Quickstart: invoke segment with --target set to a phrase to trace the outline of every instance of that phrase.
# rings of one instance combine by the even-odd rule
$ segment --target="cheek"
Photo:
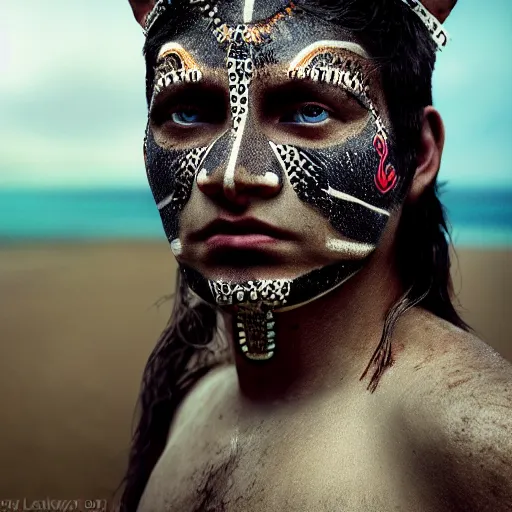
[[[332,226],[343,236],[356,241],[371,244],[377,243],[389,219],[391,211],[401,200],[399,189],[400,178],[391,163],[393,154],[386,141],[380,135],[376,136],[374,126],[369,124],[360,135],[349,140],[342,145],[324,149],[313,150],[291,146],[273,146],[280,163],[285,170],[294,189],[301,200],[315,206],[329,221]]]
[[[327,159],[328,164],[325,168],[326,179],[328,183],[327,192],[329,203],[329,209],[324,211],[332,226],[345,237],[365,243],[376,244],[390,216],[390,197],[383,197],[376,193],[374,179],[375,174],[379,164],[379,160],[369,140],[359,140],[354,144],[349,144],[340,151],[332,151]]]
[[[190,150],[170,150],[161,148],[154,140],[151,130],[149,129],[145,146],[145,156],[147,176],[152,193],[161,217],[164,229],[169,241],[173,242],[178,236],[180,214],[190,197],[192,191],[194,180],[207,152],[207,148],[197,148]]]
[[[400,202],[398,182],[399,177],[390,161],[391,155],[386,141],[372,129],[368,129],[360,136],[349,141],[341,147],[335,148],[318,157],[327,162],[325,169],[325,175],[328,185],[327,192],[330,202],[328,217],[334,228],[345,236],[362,242],[376,244],[384,229],[395,206]]]

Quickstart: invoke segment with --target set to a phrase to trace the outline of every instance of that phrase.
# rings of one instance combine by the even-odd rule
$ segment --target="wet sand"
[[[144,364],[170,312],[170,301],[158,307],[154,303],[174,290],[175,265],[167,245],[163,242],[96,243],[83,245],[53,244],[0,247],[0,335],[2,350],[0,369],[2,432],[0,443],[0,498],[39,499],[47,497],[62,499],[88,499],[108,497],[118,484],[125,468],[133,409]],[[509,303],[512,299],[512,250],[464,250],[458,251],[458,263],[453,274],[463,316],[481,337],[512,362],[511,317]]]

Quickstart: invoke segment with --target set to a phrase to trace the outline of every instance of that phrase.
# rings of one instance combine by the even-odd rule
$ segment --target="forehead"
[[[192,56],[194,61],[202,67],[226,68],[226,49],[235,38],[240,37],[249,42],[252,59],[256,67],[262,67],[268,64],[290,64],[308,57],[308,53],[329,47],[337,51],[348,51],[361,58],[369,57],[352,34],[333,23],[322,19],[298,8],[292,2],[286,3],[279,0],[223,0],[217,4],[215,14],[203,8],[199,8],[193,0],[185,0],[189,4],[172,23],[173,28],[166,41],[159,49],[159,56],[165,55],[169,42],[177,43]]]

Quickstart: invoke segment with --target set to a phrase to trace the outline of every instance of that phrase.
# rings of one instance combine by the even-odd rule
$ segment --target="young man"
[[[484,343],[472,336],[451,305],[446,225],[435,187],[444,141],[443,123],[432,105],[431,82],[436,47],[447,43],[441,23],[453,5],[425,2],[438,20],[414,0],[308,0],[286,4],[279,0],[161,0],[131,0],[135,16],[146,29],[147,92],[149,115],[144,152],[149,181],[173,252],[180,266],[180,282],[172,318],[146,367],[141,397],[141,416],[133,444],[121,509],[147,511],[489,511],[512,510],[512,368]]]

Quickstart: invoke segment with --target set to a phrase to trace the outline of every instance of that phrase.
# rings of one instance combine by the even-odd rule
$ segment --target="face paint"
[[[181,82],[198,82],[201,78],[201,72],[191,55],[178,43],[171,42],[164,45],[160,50],[157,61],[159,63],[155,70],[155,81],[153,97],[157,96],[161,91],[173,84]]]
[[[306,208],[320,212],[337,236],[326,237],[324,249],[332,256],[333,264],[325,265],[291,279],[257,279],[239,282],[207,278],[190,265],[180,263],[182,274],[191,289],[204,300],[228,308],[233,312],[238,346],[245,357],[258,360],[271,358],[276,350],[276,313],[303,305],[324,295],[339,286],[357,272],[375,249],[392,210],[403,198],[400,175],[393,166],[393,148],[389,132],[370,95],[371,85],[366,71],[368,56],[363,48],[353,42],[318,38],[325,33],[334,34],[336,28],[308,17],[290,4],[261,22],[248,24],[255,11],[268,10],[268,2],[248,0],[238,7],[245,24],[232,25],[222,20],[218,7],[203,0],[190,0],[190,7],[199,10],[202,16],[190,31],[191,41],[210,29],[211,40],[203,39],[208,49],[204,54],[224,65],[229,91],[230,127],[207,145],[190,149],[168,147],[157,140],[148,122],[145,149],[148,178],[173,252],[178,258],[184,251],[180,234],[180,214],[190,198],[195,180],[201,185],[207,182],[215,172],[223,172],[223,190],[236,192],[235,173],[240,164],[269,186],[280,187],[286,181]],[[277,143],[257,131],[251,117],[250,92],[258,72],[270,65],[286,64],[283,79],[293,83],[318,83],[347,94],[369,113],[367,124],[358,133],[323,147]],[[172,41],[162,45],[157,59],[151,107],[159,101],[159,96],[172,87],[197,84],[206,78],[203,64],[177,36],[180,42]],[[234,12],[234,6],[230,3],[226,12]]]

